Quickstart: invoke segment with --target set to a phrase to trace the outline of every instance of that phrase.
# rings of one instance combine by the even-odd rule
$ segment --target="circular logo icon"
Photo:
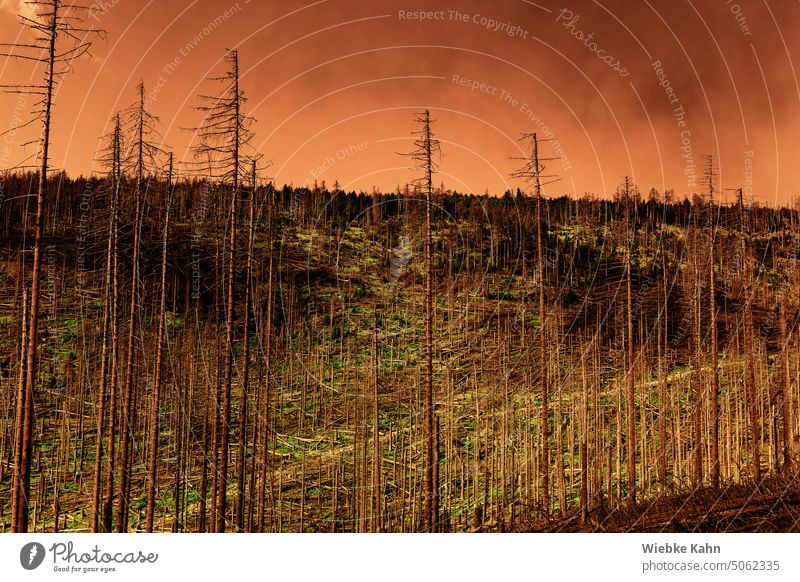
[[[43,545],[37,542],[30,542],[23,546],[20,552],[20,562],[23,568],[27,570],[33,570],[39,567],[42,563],[45,557],[45,549]]]

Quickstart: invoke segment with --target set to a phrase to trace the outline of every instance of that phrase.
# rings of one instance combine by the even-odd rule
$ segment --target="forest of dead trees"
[[[136,235],[136,178],[74,180],[62,176],[50,192],[59,205],[46,204],[40,342],[32,443],[31,530],[321,531],[421,531],[430,526],[449,532],[494,526],[510,529],[583,509],[591,520],[638,500],[710,487],[719,489],[796,476],[792,462],[797,448],[800,350],[794,330],[800,298],[795,284],[798,210],[732,205],[707,207],[717,218],[706,225],[698,206],[652,200],[542,199],[541,272],[535,198],[434,194],[432,215],[431,426],[427,416],[425,197],[409,192],[373,195],[262,185],[241,190],[235,239],[230,237],[230,188],[203,181],[149,180]],[[10,200],[3,205],[2,292],[2,521],[9,525],[19,376],[25,301],[24,195],[35,175],[9,177]],[[428,441],[433,455],[430,478],[434,502],[426,506]],[[140,246],[136,294],[130,256]],[[547,399],[542,401],[542,361],[546,362]]]
[[[0,527],[5,531],[327,531],[527,531],[558,523],[598,531],[648,503],[669,515],[657,523],[672,528],[668,500],[687,495],[740,512],[734,494],[763,501],[762,527],[783,498],[796,494],[800,345],[795,329],[800,307],[798,209],[758,207],[737,191],[734,204],[724,204],[710,157],[705,190],[688,200],[652,191],[646,197],[625,177],[612,199],[543,196],[548,180],[535,134],[518,173],[519,189],[498,197],[461,194],[435,186],[439,146],[428,111],[408,121],[413,143],[409,184],[390,193],[354,193],[323,185],[275,187],[250,144],[253,136],[234,50],[225,55],[223,75],[208,80],[212,97],[201,97],[193,163],[178,165],[158,134],[158,119],[147,107],[143,83],[100,140],[99,173],[86,179],[49,171],[47,151],[53,86],[63,66],[88,50],[83,44],[59,50],[58,35],[73,37],[77,21],[61,17],[62,2],[49,0],[39,16],[45,83],[15,88],[41,95],[43,134],[38,166],[4,173],[0,219]]]

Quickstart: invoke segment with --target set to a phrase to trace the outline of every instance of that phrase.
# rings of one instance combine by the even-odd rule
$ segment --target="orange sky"
[[[165,142],[187,161],[192,134],[181,128],[197,125],[197,94],[216,89],[203,78],[218,71],[226,48],[238,48],[249,111],[257,120],[255,147],[274,163],[268,173],[279,183],[339,182],[348,189],[393,189],[413,178],[408,159],[396,154],[410,149],[414,112],[430,107],[443,153],[439,180],[454,190],[497,193],[520,184],[507,177],[518,163],[508,158],[520,155],[518,134],[533,131],[556,140],[542,145],[543,155],[561,157],[547,168],[562,179],[546,192],[610,195],[627,173],[634,177],[641,190],[673,188],[681,195],[700,189],[706,153],[717,157],[722,188],[751,187],[756,200],[765,203],[787,202],[800,192],[797,137],[800,133],[800,92],[794,63],[800,62],[800,4],[795,0],[561,0],[432,1],[346,0],[87,0],[91,13],[88,22],[107,30],[107,39],[95,41],[92,58],[80,60],[58,89],[51,163],[73,174],[92,172],[98,141],[114,112],[132,103],[140,78],[146,83],[152,112],[160,117]],[[0,139],[0,169],[12,166],[23,158],[19,145],[36,134],[22,130]],[[27,119],[31,105],[5,95],[0,98],[0,130]],[[18,39],[17,0],[0,0],[0,37],[9,43]],[[2,84],[24,81],[31,65],[0,60]]]

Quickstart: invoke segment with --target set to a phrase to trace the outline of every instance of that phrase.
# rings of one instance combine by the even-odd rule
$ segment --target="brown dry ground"
[[[681,494],[666,494],[640,503],[624,505],[609,511],[596,504],[589,512],[587,518],[582,522],[579,508],[562,517],[520,524],[511,531],[520,532],[589,532],[712,533],[735,532],[778,533],[800,532],[800,476],[796,473],[790,478],[772,478],[764,480],[759,486],[743,484],[733,485],[719,489],[704,488]],[[484,531],[497,531],[505,528],[486,527]]]

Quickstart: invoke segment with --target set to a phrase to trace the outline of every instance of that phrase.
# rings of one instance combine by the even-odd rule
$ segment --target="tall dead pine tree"
[[[111,268],[111,285],[110,294],[111,308],[110,330],[111,350],[109,376],[108,415],[106,432],[107,454],[108,464],[106,470],[105,486],[100,517],[102,521],[102,531],[108,533],[112,531],[114,488],[116,439],[117,429],[117,409],[119,376],[118,372],[119,354],[119,303],[118,298],[119,288],[118,224],[119,204],[120,194],[124,178],[121,160],[121,129],[120,116],[117,114],[115,122],[116,145],[115,160],[118,172],[115,181],[115,199],[116,205],[112,208],[110,230],[109,234],[111,245],[110,261],[114,264]]]
[[[423,523],[425,531],[435,531],[438,518],[438,486],[434,478],[434,464],[436,460],[434,453],[434,437],[433,376],[433,292],[432,223],[433,174],[439,169],[433,157],[437,153],[441,153],[440,142],[432,136],[430,113],[428,109],[415,118],[421,129],[415,132],[414,150],[410,155],[416,163],[415,168],[423,174],[417,181],[423,191],[425,198],[425,301],[425,351],[426,355],[425,366],[425,429],[424,466],[425,478]]]
[[[659,358],[659,376],[658,421],[658,479],[662,494],[667,490],[667,441],[668,387],[667,377],[668,373],[669,343],[669,297],[667,251],[663,238],[661,244],[662,274],[661,278],[663,303],[659,311],[660,330],[658,334]]]
[[[231,189],[228,236],[226,287],[226,326],[225,349],[226,353],[224,379],[221,392],[221,419],[218,415],[218,426],[220,458],[217,468],[217,505],[215,513],[215,532],[224,532],[226,525],[228,466],[230,431],[232,372],[234,364],[235,280],[237,226],[237,204],[241,180],[248,170],[248,161],[243,150],[248,147],[253,135],[250,129],[253,119],[242,112],[246,99],[239,85],[239,68],[238,51],[232,50],[225,55],[226,72],[221,77],[213,77],[209,80],[221,83],[223,89],[218,97],[200,96],[205,104],[197,108],[205,115],[203,125],[197,130],[198,144],[193,148],[196,156],[208,160],[212,176]]]
[[[146,106],[144,85],[141,81],[137,88],[137,101],[126,111],[128,129],[132,136],[126,162],[130,169],[131,175],[135,176],[133,241],[129,320],[125,377],[122,399],[122,426],[120,448],[120,469],[121,473],[117,506],[117,518],[116,531],[120,533],[128,530],[128,512],[130,504],[132,457],[131,453],[136,409],[133,405],[134,397],[134,369],[137,314],[139,307],[140,251],[141,241],[142,218],[147,190],[147,179],[154,174],[163,152],[158,143],[160,136],[155,128],[159,120],[148,111]]]
[[[263,347],[265,375],[264,383],[262,437],[261,446],[262,452],[260,469],[258,509],[258,524],[257,529],[260,533],[265,531],[266,523],[267,488],[268,482],[270,434],[271,430],[270,419],[270,410],[271,392],[270,387],[272,340],[272,330],[274,263],[273,235],[274,229],[274,191],[272,183],[267,185],[267,223],[268,256],[266,309],[264,330],[260,338],[265,343]]]
[[[743,319],[744,335],[745,364],[744,379],[746,399],[750,428],[750,447],[752,466],[752,477],[757,485],[761,480],[761,429],[759,409],[759,400],[755,375],[755,352],[754,327],[752,305],[754,292],[753,287],[753,267],[749,239],[750,235],[749,218],[745,210],[742,189],[738,193],[738,203],[740,218],[740,249],[742,265],[741,270],[742,284],[744,295],[744,315]]]
[[[711,340],[711,408],[710,414],[711,464],[711,484],[713,488],[718,488],[720,484],[719,435],[719,368],[717,316],[716,311],[715,262],[716,218],[714,196],[715,191],[714,184],[715,173],[713,163],[713,157],[709,155],[706,174],[709,200],[709,229],[709,305]]]
[[[779,325],[781,348],[780,358],[781,362],[781,369],[780,392],[782,413],[783,435],[783,446],[782,451],[783,461],[782,472],[788,476],[792,471],[791,447],[793,440],[793,427],[791,415],[791,405],[789,387],[790,383],[789,368],[788,341],[786,323],[786,290],[784,286],[781,290],[779,297]]]
[[[512,177],[523,180],[533,186],[536,203],[538,278],[539,345],[540,366],[539,385],[541,400],[541,472],[542,508],[545,514],[549,513],[550,503],[549,499],[550,489],[549,475],[550,471],[549,418],[548,357],[545,321],[545,273],[542,212],[542,187],[555,180],[555,175],[544,175],[545,167],[542,162],[552,160],[556,158],[542,158],[539,154],[539,140],[536,133],[524,134],[521,139],[530,143],[530,154],[525,157],[512,159],[524,161],[524,165],[518,170],[512,173]]]
[[[627,432],[626,436],[627,456],[627,478],[628,496],[633,503],[636,499],[636,426],[635,417],[636,413],[635,392],[635,367],[633,329],[633,315],[631,269],[632,255],[635,237],[635,225],[631,225],[631,205],[635,203],[635,191],[630,178],[626,175],[624,183],[624,189],[626,209],[626,245],[627,249],[625,257],[626,283],[626,309],[627,331],[626,335],[627,359],[627,383],[626,406]]]
[[[105,425],[107,400],[111,400],[108,394],[112,376],[116,382],[116,368],[114,339],[116,331],[116,300],[113,288],[115,283],[114,270],[116,248],[118,200],[122,177],[122,130],[120,114],[116,114],[114,122],[114,128],[108,138],[109,142],[101,161],[108,169],[107,183],[110,206],[106,255],[105,295],[102,331],[101,364],[99,381],[93,499],[93,516],[92,527],[94,532],[109,531],[104,527],[103,512],[101,504],[103,438]],[[113,476],[113,432],[107,443],[110,471]],[[113,400],[117,400],[115,387],[111,392]],[[112,418],[111,428],[115,427],[115,419]]]
[[[155,497],[157,477],[158,445],[159,440],[158,419],[159,405],[162,381],[162,374],[166,321],[166,281],[169,231],[172,191],[173,161],[173,154],[169,153],[169,160],[168,191],[164,222],[160,288],[159,317],[157,336],[155,374],[150,415],[150,436],[148,466],[147,493],[147,508],[145,529],[149,534],[153,529],[155,506]]]
[[[245,300],[244,309],[243,356],[244,360],[241,395],[239,438],[238,444],[239,452],[237,474],[237,493],[236,526],[238,531],[245,531],[245,496],[247,427],[249,405],[248,401],[250,362],[250,317],[252,298],[252,279],[255,229],[255,201],[257,189],[257,163],[253,160],[251,174],[251,186],[249,208],[246,266]]]
[[[43,77],[34,84],[0,85],[6,92],[33,95],[38,99],[34,116],[21,127],[41,123],[42,130],[38,142],[38,185],[36,197],[32,275],[30,299],[27,303],[28,312],[27,331],[22,362],[24,374],[15,413],[18,425],[15,431],[15,467],[12,480],[12,532],[28,532],[33,434],[33,413],[37,377],[40,298],[41,254],[44,229],[44,207],[47,183],[54,92],[64,74],[70,69],[72,62],[88,52],[91,43],[85,41],[96,31],[82,27],[80,14],[85,8],[57,0],[39,0],[27,3],[34,13],[31,17],[20,15],[21,23],[32,32],[33,38],[29,43],[0,44],[0,55],[44,67]],[[69,44],[68,48],[62,48],[62,40]]]

